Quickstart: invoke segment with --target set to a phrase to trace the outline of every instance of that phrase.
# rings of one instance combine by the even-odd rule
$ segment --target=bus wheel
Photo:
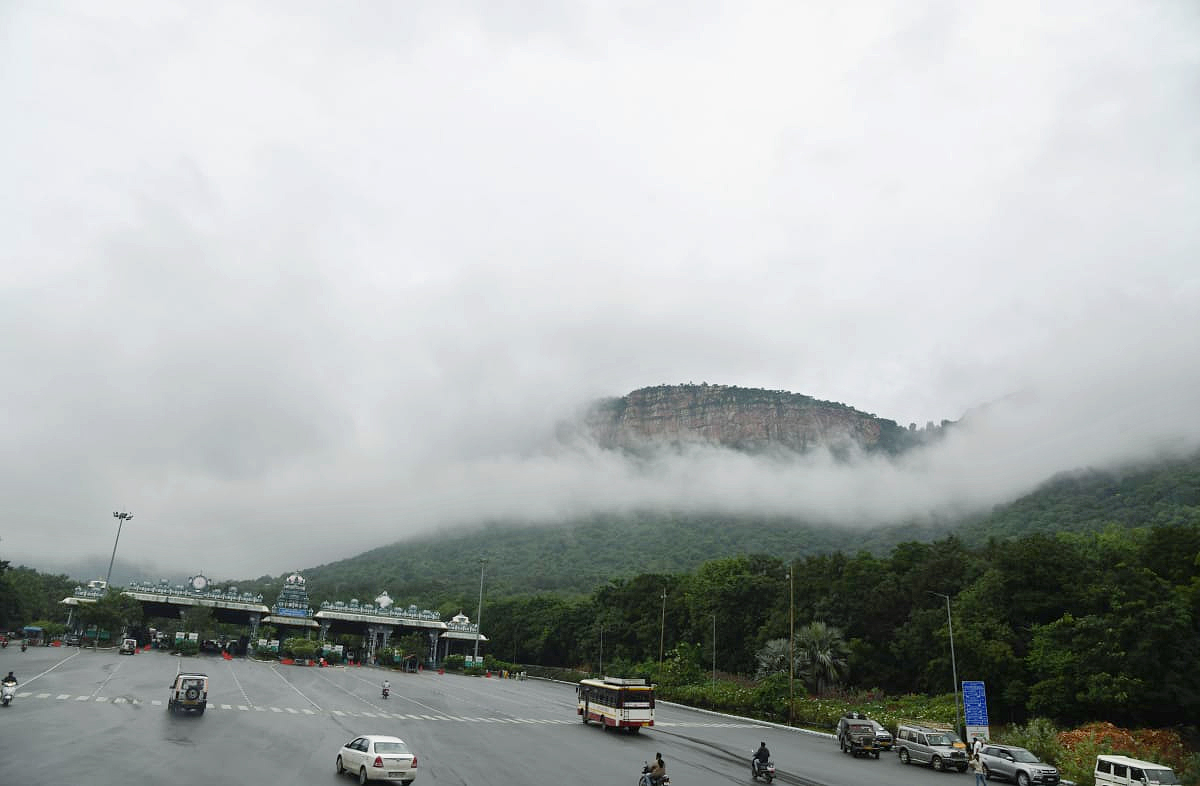
[[[637,726],[634,726],[629,728],[630,733],[635,735],[639,733],[641,727]]]

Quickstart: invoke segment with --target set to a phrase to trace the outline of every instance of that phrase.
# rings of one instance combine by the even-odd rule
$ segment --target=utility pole
[[[661,671],[664,654],[665,630],[665,607],[667,596],[667,591],[665,586],[662,593],[662,613],[660,629],[660,652],[659,657],[660,675],[661,680]]]
[[[714,691],[716,686],[716,623],[717,615],[713,613],[712,644],[712,680]]]
[[[478,660],[479,643],[481,630],[482,603],[483,593],[484,571],[487,562],[487,558],[479,558],[480,568],[480,576],[479,599],[477,608],[476,627],[474,648],[473,665],[477,664]]]
[[[107,592],[110,580],[116,552],[122,527],[124,522],[133,518],[133,514],[128,512],[120,512],[114,511],[112,515],[117,518],[119,523],[113,550],[108,570],[105,581],[105,591]]]
[[[789,563],[789,571],[787,575],[789,586],[789,692],[788,715],[788,725],[791,726],[793,721],[794,683],[795,660],[794,651],[794,563]]]

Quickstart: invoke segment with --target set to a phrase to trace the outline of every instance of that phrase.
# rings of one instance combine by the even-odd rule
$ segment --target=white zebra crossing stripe
[[[336,710],[314,710],[309,708],[273,707],[212,703],[207,705],[207,710],[231,710],[263,712],[315,717],[320,716],[381,718],[414,721],[452,721],[466,723],[533,724],[549,725],[558,724],[577,724],[578,720],[562,718],[533,718],[483,717]],[[64,694],[24,691],[15,695],[20,698],[39,700],[69,701],[89,702],[113,705],[138,706],[147,703],[154,706],[162,706],[165,702],[158,700],[144,700],[122,696],[114,697]],[[655,726],[667,728],[761,728],[761,724],[750,722],[679,722],[657,721]]]

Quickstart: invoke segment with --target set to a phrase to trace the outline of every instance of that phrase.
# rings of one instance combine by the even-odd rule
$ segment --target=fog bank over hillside
[[[549,523],[599,511],[651,509],[783,512],[847,527],[982,509],[1024,493],[1058,471],[1144,460],[1196,446],[1200,395],[1200,101],[1200,18],[1192,1],[951,4],[898,0],[850,4],[661,2],[635,7],[589,0],[539,10],[482,0],[416,6],[249,1],[184,4],[125,0],[101,5],[8,4],[0,57],[0,172],[0,428],[0,557],[20,564],[107,564],[117,529],[112,511],[131,511],[116,557],[164,575],[260,576],[327,562],[417,534],[503,519]],[[690,382],[792,391],[917,426],[967,415],[940,443],[892,462],[875,456],[766,458],[701,446],[635,460],[560,436],[560,426],[594,401],[648,386]]]

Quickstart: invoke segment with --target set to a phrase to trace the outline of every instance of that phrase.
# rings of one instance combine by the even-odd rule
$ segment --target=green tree
[[[795,639],[796,661],[806,685],[813,694],[822,695],[830,688],[841,684],[848,671],[847,664],[848,648],[840,630],[821,621],[815,621],[797,629]]]
[[[108,592],[93,603],[80,604],[79,615],[81,622],[86,626],[95,625],[98,631],[108,631],[113,639],[117,638],[131,626],[140,623],[143,618],[143,609],[139,602],[114,590]],[[97,646],[100,641],[97,636]]]

